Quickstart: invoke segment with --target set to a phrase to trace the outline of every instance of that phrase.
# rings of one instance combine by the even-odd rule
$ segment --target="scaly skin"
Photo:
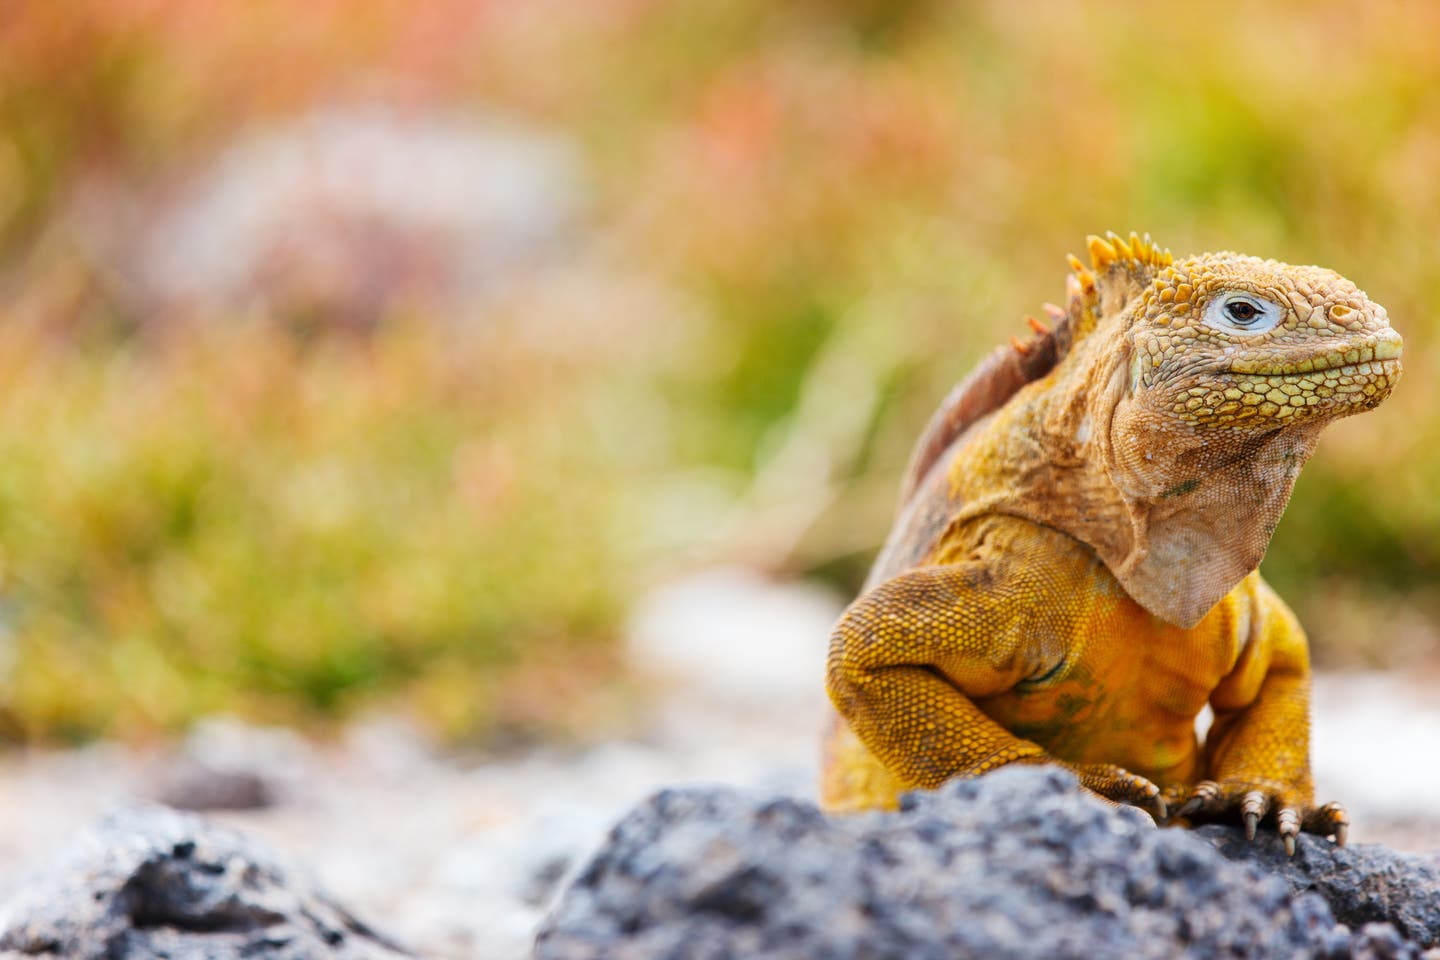
[[[1380,307],[1335,273],[1221,252],[1179,261],[1133,233],[1128,240],[1090,238],[1093,272],[1074,259],[1067,308],[1048,308],[1058,327],[989,360],[948,400],[919,444],[897,522],[863,593],[844,613],[832,636],[826,684],[836,710],[826,742],[821,799],[833,811],[894,807],[899,793],[1015,763],[1055,763],[1074,769],[1085,787],[1109,801],[1143,806],[1163,823],[1235,817],[1253,837],[1258,822],[1272,821],[1290,849],[1300,829],[1345,839],[1347,819],[1338,803],[1315,806],[1309,766],[1309,663],[1306,639],[1295,617],[1255,571],[1300,470],[1327,422],[1379,405],[1399,378],[1401,343]],[[1195,718],[1207,704],[1215,717],[1203,744],[1195,733]]]

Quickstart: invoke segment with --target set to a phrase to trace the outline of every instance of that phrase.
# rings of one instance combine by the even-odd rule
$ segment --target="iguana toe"
[[[1224,808],[1224,795],[1219,785],[1212,781],[1201,781],[1192,790],[1189,798],[1175,814],[1176,818],[1188,818],[1196,816],[1218,813]]]
[[[1139,807],[1147,812],[1159,823],[1167,819],[1167,805],[1159,787],[1149,780],[1118,766],[1110,764],[1084,764],[1073,767],[1082,786],[1108,800],[1117,803]]]
[[[1348,838],[1348,816],[1342,804],[1335,802],[1330,802],[1308,811],[1302,821],[1302,829],[1306,832],[1324,836],[1333,836],[1337,845],[1344,846]]]

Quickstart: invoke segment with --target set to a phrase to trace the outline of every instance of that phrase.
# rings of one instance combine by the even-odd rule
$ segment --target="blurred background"
[[[1322,670],[1399,670],[1429,686],[1440,673],[1440,392],[1435,383],[1440,220],[1440,8],[1422,3],[1208,4],[1159,12],[1153,4],[710,0],[462,0],[215,4],[202,0],[0,1],[0,739],[29,751],[109,741],[148,751],[219,715],[337,743],[346,730],[389,717],[437,749],[493,757],[651,735],[665,659],[753,691],[820,684],[825,624],[858,585],[888,526],[908,449],[939,398],[970,365],[1063,291],[1065,258],[1090,232],[1147,230],[1178,254],[1229,248],[1339,270],[1385,305],[1406,340],[1406,379],[1382,409],[1332,427],[1303,477],[1262,569],[1306,622]],[[804,624],[804,638],[774,639],[782,607]]]

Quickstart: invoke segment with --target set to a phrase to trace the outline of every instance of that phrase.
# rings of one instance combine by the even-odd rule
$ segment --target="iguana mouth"
[[[1277,371],[1267,375],[1286,377],[1303,377],[1326,373],[1342,376],[1372,376],[1386,374],[1399,369],[1399,359],[1390,360],[1374,360],[1356,363],[1345,363],[1339,366],[1315,367],[1308,371],[1297,370],[1287,371]]]
[[[1400,375],[1399,344],[1398,338],[1378,340],[1344,351],[1279,362],[1273,355],[1264,362],[1237,362],[1224,370],[1231,375],[1218,382],[1196,384],[1185,389],[1173,398],[1172,413],[1190,419],[1199,419],[1213,425],[1238,424],[1253,417],[1260,420],[1306,417],[1324,410],[1353,405],[1375,405],[1387,395]]]
[[[1228,369],[1231,373],[1262,376],[1298,376],[1329,371],[1351,376],[1384,373],[1397,368],[1404,342],[1396,335],[1359,342],[1347,350],[1308,354],[1291,358],[1273,355],[1254,358],[1237,358],[1229,364]]]

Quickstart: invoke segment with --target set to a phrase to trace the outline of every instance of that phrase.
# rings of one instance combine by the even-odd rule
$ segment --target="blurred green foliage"
[[[600,467],[595,449],[571,445],[553,423],[580,419],[558,390],[548,410],[516,409],[514,384],[488,374],[492,345],[397,325],[368,343],[338,340],[305,346],[250,326],[94,354],[10,334],[3,343],[6,402],[0,415],[0,536],[6,559],[5,607],[15,661],[5,704],[21,730],[78,738],[108,730],[137,736],[178,726],[197,715],[229,708],[304,722],[378,700],[411,701],[437,727],[454,735],[542,730],[548,713],[563,722],[564,704],[511,704],[508,717],[494,714],[508,699],[496,683],[534,664],[565,660],[578,673],[603,667],[629,564],[626,541],[605,531],[615,501],[573,479]]]
[[[169,731],[215,709],[305,722],[377,707],[409,709],[449,736],[481,736],[593,726],[623,683],[613,641],[633,591],[684,563],[727,557],[854,586],[887,527],[897,477],[918,428],[951,381],[1062,289],[1063,254],[1104,228],[1148,230],[1178,253],[1222,247],[1335,267],[1384,302],[1407,342],[1405,382],[1381,410],[1334,427],[1301,482],[1264,569],[1298,608],[1330,663],[1381,662],[1398,650],[1433,656],[1440,617],[1440,440],[1433,299],[1440,280],[1440,9],[1415,3],[1211,4],[1165,10],[1143,3],[938,3],[562,0],[517,4],[354,2],[211,4],[198,0],[97,0],[70,4],[0,3],[0,395],[0,611],[8,637],[1,696],[9,736],[45,739]],[[594,201],[574,260],[511,294],[472,328],[395,304],[375,334],[296,332],[295,317],[219,316],[198,323],[150,316],[122,293],[107,262],[77,238],[77,209],[97,181],[151,203],[236,136],[321,104],[352,100],[503,112],[573,137],[587,161]]]

